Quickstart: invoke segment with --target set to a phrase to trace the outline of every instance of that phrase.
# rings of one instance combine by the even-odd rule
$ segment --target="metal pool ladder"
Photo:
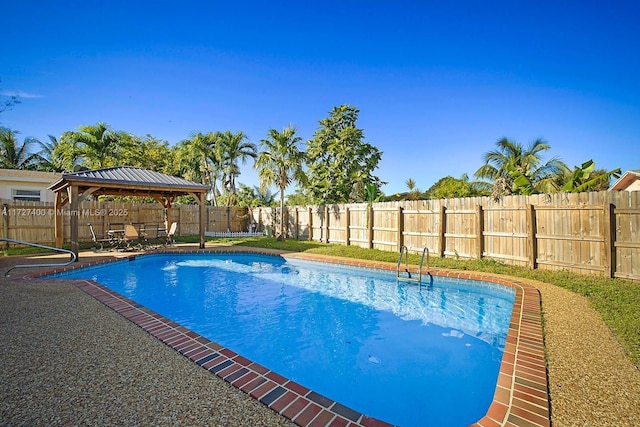
[[[43,267],[51,267],[66,266],[71,264],[77,261],[77,256],[73,251],[61,248],[57,248],[39,244],[5,238],[0,238],[0,241],[4,241],[6,242],[26,245],[41,248],[47,249],[59,252],[68,253],[71,255],[71,260],[65,263],[53,263],[35,264],[15,265],[10,268],[5,272],[4,277],[9,277],[9,272],[16,268]]]
[[[411,273],[408,268],[408,255],[409,249],[403,245],[400,250],[399,259],[398,259],[396,275],[397,280],[414,281],[420,283],[422,280],[422,269],[425,257],[426,254],[427,258],[427,270],[428,268],[428,250],[425,246],[422,250],[422,254],[420,263],[419,268],[417,273],[417,277],[413,277]],[[404,273],[406,273],[406,276],[401,275],[401,266],[403,254],[405,257],[405,264]]]

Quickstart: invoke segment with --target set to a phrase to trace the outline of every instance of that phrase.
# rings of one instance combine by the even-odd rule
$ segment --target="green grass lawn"
[[[581,295],[585,296],[618,338],[633,363],[640,368],[640,282],[607,278],[591,275],[581,275],[564,271],[534,270],[507,265],[491,260],[468,260],[449,258],[429,257],[429,266],[432,267],[483,272],[526,278],[548,283],[564,288]],[[252,238],[208,238],[207,242],[247,246],[345,257],[376,261],[398,262],[398,254],[394,252],[333,244],[326,244],[318,242],[289,240],[279,241],[273,238],[254,237]],[[7,255],[42,253],[42,249],[21,247],[16,247],[2,252]],[[180,242],[195,243],[199,241],[198,236],[188,236],[175,239]],[[409,264],[419,265],[420,255],[413,253],[409,255]],[[80,244],[80,249],[90,249],[95,245],[90,242]]]

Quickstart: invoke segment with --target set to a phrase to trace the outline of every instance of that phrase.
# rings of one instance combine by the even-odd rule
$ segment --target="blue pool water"
[[[514,290],[491,283],[435,277],[423,279],[423,286],[396,281],[394,272],[334,265],[265,255],[226,253],[222,254],[191,254],[151,255],[63,273],[54,276],[91,279],[276,372],[357,411],[400,426],[466,426],[484,416],[493,398],[514,299]]]

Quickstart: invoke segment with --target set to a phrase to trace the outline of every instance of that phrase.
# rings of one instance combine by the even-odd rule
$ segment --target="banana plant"
[[[564,185],[561,189],[561,191],[578,193],[591,190],[595,187],[604,183],[608,184],[612,176],[613,178],[619,178],[622,170],[619,168],[609,171],[599,170],[595,170],[595,162],[592,160],[588,160],[580,166],[575,166],[573,171]]]

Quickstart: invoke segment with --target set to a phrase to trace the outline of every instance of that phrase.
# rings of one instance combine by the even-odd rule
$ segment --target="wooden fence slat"
[[[476,223],[476,237],[475,235],[476,241],[476,259],[482,259],[484,251],[484,216],[483,209],[482,205],[477,205],[477,209],[476,216],[477,214]]]
[[[534,270],[537,266],[538,262],[537,258],[538,254],[537,244],[539,235],[537,234],[536,215],[535,207],[531,203],[527,211],[528,237],[527,236],[528,246],[528,250],[529,254],[528,258],[529,268]]]

